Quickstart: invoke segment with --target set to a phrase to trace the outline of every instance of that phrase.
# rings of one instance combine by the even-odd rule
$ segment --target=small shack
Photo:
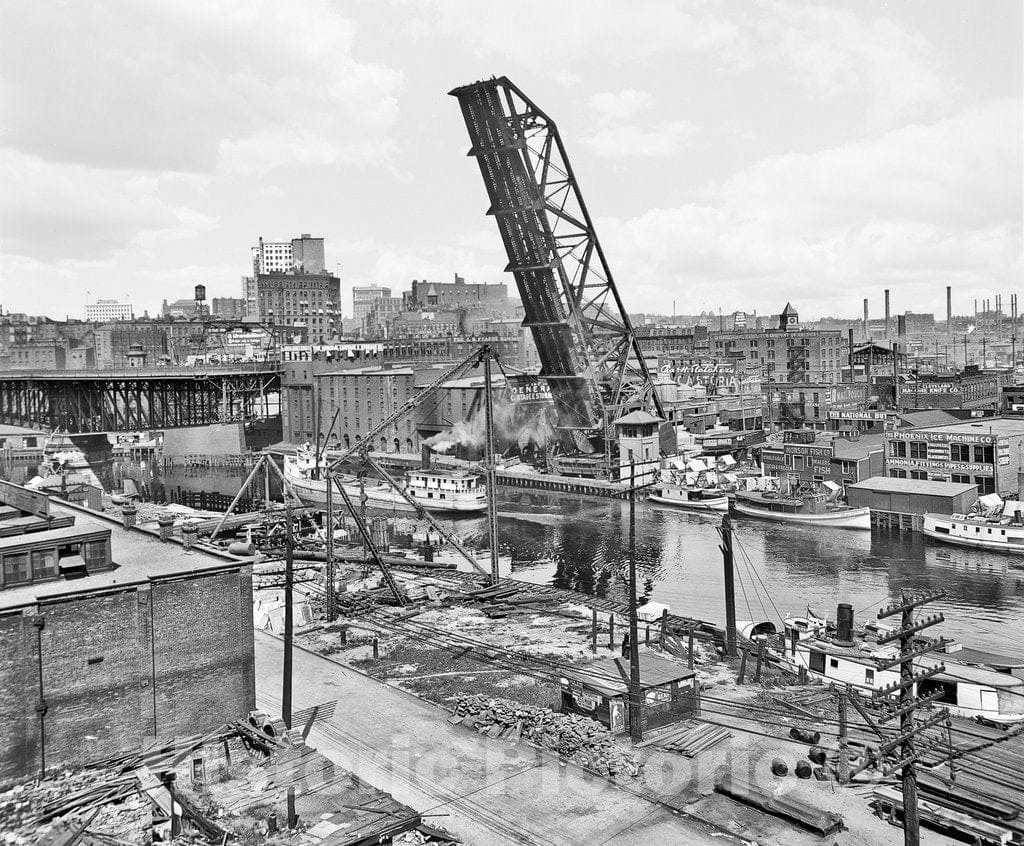
[[[564,672],[560,680],[560,711],[589,717],[603,724],[615,734],[628,731],[630,661],[628,657],[617,657],[597,661],[586,666]],[[640,688],[643,701],[641,725],[646,730],[688,718],[699,712],[699,692],[694,671],[679,663],[653,654],[641,652],[639,656],[640,670]]]

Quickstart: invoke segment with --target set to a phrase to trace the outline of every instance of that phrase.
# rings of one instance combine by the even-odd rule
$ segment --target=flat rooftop
[[[63,501],[50,498],[50,512],[53,517],[74,516],[74,529],[59,529],[17,537],[41,543],[48,535],[86,532],[104,528],[111,531],[111,551],[115,569],[102,571],[72,580],[60,579],[0,589],[0,612],[33,605],[43,601],[84,594],[99,590],[142,584],[169,578],[178,578],[233,569],[251,563],[251,559],[242,559],[195,547],[186,551],[178,538],[162,543],[156,531],[138,527],[126,530],[119,520]]]
[[[1024,436],[1024,417],[991,417],[977,420],[964,420],[946,424],[926,426],[917,428],[912,431],[964,434],[989,434],[997,436]]]
[[[893,478],[882,476],[876,476],[847,486],[848,489],[856,489],[887,493],[917,494],[948,497],[962,494],[976,489],[975,485],[971,484],[902,478]]]

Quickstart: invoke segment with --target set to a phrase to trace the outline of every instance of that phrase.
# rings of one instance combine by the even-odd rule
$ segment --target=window
[[[46,550],[36,550],[31,553],[32,561],[32,579],[36,581],[54,578],[58,575],[56,556],[56,552],[53,548]]]
[[[951,474],[951,481],[955,483],[967,484],[971,484],[971,478],[969,475],[961,474]]]
[[[907,453],[907,444],[903,441],[895,441],[891,443],[891,455],[894,457],[906,457]]]
[[[26,551],[25,553],[19,553],[9,554],[3,557],[3,581],[5,585],[11,585],[27,583],[30,581],[29,562],[29,556]]]
[[[927,472],[922,470],[911,470],[910,473],[910,478],[917,480],[926,480],[928,476]]]
[[[971,462],[970,451],[970,446],[965,444],[950,444],[951,456],[951,460],[959,462]]]
[[[993,447],[990,445],[975,445],[973,450],[974,454],[974,461],[977,463],[993,463]]]
[[[815,650],[809,650],[809,669],[815,672],[824,673],[825,669],[825,653]]]
[[[865,671],[865,684],[870,685],[874,684],[874,676],[875,674],[873,669],[867,668]]]
[[[839,664],[839,663],[838,659],[834,658],[830,658],[829,663],[830,668],[834,668],[832,669],[838,668]]]
[[[927,446],[926,442],[917,441],[909,442],[909,457],[913,459],[927,459]]]
[[[899,469],[890,469],[889,474],[890,478],[906,478],[907,474],[905,470]]]
[[[974,482],[978,487],[979,495],[983,495],[993,493],[995,492],[995,485],[993,477],[981,476],[974,476]]]

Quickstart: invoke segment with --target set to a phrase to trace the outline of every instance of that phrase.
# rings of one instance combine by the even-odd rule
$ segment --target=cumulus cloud
[[[385,139],[396,117],[401,74],[382,65],[355,61],[352,54],[355,27],[326,1],[288,4],[234,0],[193,0],[163,5],[103,0],[90,4],[62,3],[58,14],[48,2],[20,5],[17,26],[5,26],[0,61],[6,106],[5,145],[54,160],[108,168],[212,172],[222,162],[230,168],[239,157],[246,166],[290,164],[297,150],[308,145],[287,142],[295,136],[317,150],[314,158],[376,162],[380,157],[372,142]]]
[[[945,283],[978,286],[1019,285],[1022,247],[1020,213],[1022,194],[1021,183],[1006,176],[1021,173],[1020,108],[1012,101],[996,101],[930,124],[917,124],[867,140],[812,153],[768,157],[722,181],[705,185],[694,202],[675,208],[654,209],[630,219],[604,218],[597,223],[614,267],[626,267],[635,307],[658,311],[665,291],[685,292],[700,301],[742,303],[752,290],[776,290],[780,299],[800,297],[826,312],[855,312],[860,297],[898,282],[907,309],[929,301]]]
[[[643,123],[634,121],[654,105],[655,101],[651,94],[633,89],[625,89],[617,92],[600,92],[591,96],[588,102],[598,124],[594,130],[580,138],[581,143],[597,155],[605,157],[656,157],[669,155],[678,151],[697,131],[696,125],[687,120],[673,120]]]

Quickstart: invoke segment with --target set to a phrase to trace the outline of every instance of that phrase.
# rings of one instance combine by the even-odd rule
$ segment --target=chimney
[[[869,338],[868,326],[869,320],[869,302],[867,298],[864,298],[863,303],[863,332],[865,340]]]
[[[124,528],[128,529],[132,528],[136,525],[137,509],[133,502],[129,501],[122,508],[122,520]]]
[[[852,636],[854,617],[852,605],[848,603],[839,603],[837,610],[837,631],[833,643],[838,646],[853,646]]]
[[[952,338],[953,331],[951,297],[951,286],[946,286],[946,302],[947,324],[947,334]]]
[[[848,361],[850,373],[850,382],[851,384],[855,382],[854,360],[854,330],[851,326],[848,330]]]
[[[884,337],[888,340],[890,329],[890,289],[884,289],[884,305],[885,327],[885,333]]]
[[[426,470],[431,468],[431,449],[428,445],[424,444],[421,447],[421,469]]]

